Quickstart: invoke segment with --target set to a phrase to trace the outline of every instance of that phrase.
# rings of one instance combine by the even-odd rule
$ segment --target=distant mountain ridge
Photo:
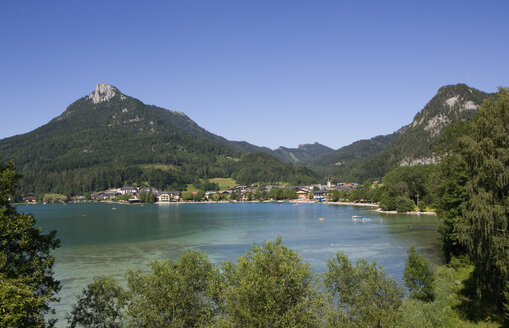
[[[389,135],[382,135],[374,137],[370,139],[357,141],[349,145],[342,147],[337,150],[315,158],[309,163],[309,166],[328,176],[333,171],[335,167],[346,165],[360,159],[369,157],[381,153],[393,143],[401,132],[399,130]]]
[[[298,148],[294,148],[280,147],[274,150],[273,151],[273,156],[278,158],[286,162],[304,164],[308,163],[317,157],[323,155],[330,153],[335,150],[322,144],[316,142],[312,144],[302,144],[298,145]]]

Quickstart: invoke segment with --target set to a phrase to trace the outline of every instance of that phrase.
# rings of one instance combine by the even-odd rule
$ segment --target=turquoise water
[[[65,325],[64,315],[69,312],[77,294],[96,276],[105,275],[121,279],[127,269],[144,269],[150,259],[177,258],[185,249],[192,248],[206,252],[211,260],[216,263],[242,255],[252,244],[282,236],[284,244],[297,251],[318,273],[326,270],[326,260],[331,257],[339,250],[343,250],[354,260],[363,257],[383,264],[387,272],[401,282],[407,248],[414,244],[417,250],[433,263],[442,264],[439,236],[435,230],[408,228],[412,225],[435,226],[439,223],[435,216],[384,215],[365,208],[317,204],[261,203],[130,205],[96,203],[77,204],[19,205],[18,211],[35,214],[38,223],[46,231],[56,229],[62,246],[56,252],[55,276],[62,282],[61,302],[55,306],[60,327]],[[371,219],[360,222],[352,220],[353,214]]]

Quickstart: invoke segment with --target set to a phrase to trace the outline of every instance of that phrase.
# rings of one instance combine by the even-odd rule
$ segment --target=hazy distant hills
[[[292,148],[280,147],[272,151],[272,155],[286,162],[293,163],[305,164],[311,162],[315,158],[322,155],[329,154],[335,150],[319,143],[316,142],[312,144],[302,144],[297,147],[299,148]]]
[[[442,86],[433,98],[427,103],[423,109],[416,114],[412,122],[391,135],[375,137],[369,140],[360,141],[318,158],[311,163],[311,167],[321,172],[335,177],[340,180],[364,181],[369,178],[379,178],[392,169],[401,165],[409,165],[434,163],[438,160],[432,148],[438,144],[443,129],[453,122],[470,119],[476,115],[483,100],[494,95],[470,87],[464,84]]]
[[[318,156],[324,155],[332,152],[335,150],[331,148],[316,142],[312,144],[302,144],[295,148],[289,148],[281,146],[274,150],[264,147],[257,146],[244,141],[231,141],[224,139],[225,144],[231,148],[244,153],[248,152],[263,152],[288,163],[299,164],[307,164]]]
[[[241,142],[232,142],[204,130],[183,113],[145,104],[134,98],[125,95],[111,85],[100,83],[91,94],[75,101],[61,115],[35,130],[28,133],[0,140],[0,155],[3,160],[14,160],[17,167],[24,174],[23,185],[24,192],[58,192],[70,194],[104,189],[125,184],[148,184],[160,188],[182,189],[188,184],[203,179],[217,177],[232,177],[243,183],[276,181],[299,183],[318,181],[319,176],[307,168],[286,163],[261,153],[243,154],[248,151],[260,151],[265,149]],[[255,180],[263,177],[268,179]]]
[[[357,160],[369,157],[381,153],[391,145],[392,145],[399,135],[399,131],[390,134],[377,136],[370,139],[357,141],[349,145],[342,147],[335,151],[327,153],[321,156],[317,157],[310,161],[309,166],[323,173],[329,175],[333,172],[335,167],[347,165]]]

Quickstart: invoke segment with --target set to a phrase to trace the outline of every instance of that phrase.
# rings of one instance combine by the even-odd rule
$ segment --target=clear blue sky
[[[487,92],[494,92],[498,86],[509,86],[509,1],[277,1],[196,1],[19,1],[1,0],[0,5],[0,138],[28,132],[56,117],[73,101],[93,91],[97,82],[111,83],[126,94],[138,98],[146,103],[182,111],[207,130],[233,140],[244,140],[262,146],[274,148],[280,145],[293,147],[300,143],[319,142],[336,149],[357,140],[391,132],[408,123],[442,85],[464,83]]]

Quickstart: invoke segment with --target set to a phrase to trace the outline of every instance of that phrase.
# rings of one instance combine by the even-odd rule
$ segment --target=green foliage
[[[314,288],[314,278],[308,263],[303,263],[299,255],[281,244],[281,237],[272,242],[266,242],[260,246],[253,245],[251,250],[246,252],[246,255],[239,257],[237,263],[227,262],[223,264],[224,274],[224,279],[221,291],[221,297],[225,313],[223,320],[224,325],[230,327],[313,327],[318,325],[321,312],[323,299],[319,292]]]
[[[415,208],[415,204],[410,198],[403,196],[398,196],[396,199],[396,206],[395,210],[400,213],[404,213],[406,212],[413,211]]]
[[[193,200],[193,193],[190,191],[186,191],[182,193],[182,200],[184,201],[188,201]]]
[[[359,186],[355,189],[347,194],[346,194],[342,197],[345,198],[345,197],[349,200],[353,202],[359,201],[360,202],[367,203],[374,202],[377,196],[376,197],[377,192],[377,188],[372,186],[374,185],[368,183],[363,184],[365,185]],[[337,195],[341,198],[341,192]]]
[[[434,297],[433,290],[435,278],[434,273],[429,263],[425,259],[424,257],[416,253],[414,245],[412,245],[407,251],[408,257],[405,261],[405,267],[403,279],[410,292],[410,296],[418,300],[426,302],[433,301]]]
[[[295,199],[297,198],[296,189],[290,190],[291,189],[273,187],[266,195],[266,199],[281,200],[286,200]]]
[[[96,279],[83,290],[82,294],[78,296],[77,302],[73,307],[72,312],[67,317],[70,328],[82,327],[93,328],[119,328],[123,327],[122,320],[122,316],[125,309],[126,293],[122,287],[113,279],[105,277],[101,277]]]
[[[473,275],[473,279],[478,296],[485,298],[487,302],[500,305],[503,299],[503,291],[506,283],[509,279],[509,253],[507,249],[509,242],[509,203],[508,199],[509,191],[509,173],[507,169],[509,165],[509,89],[501,88],[496,98],[487,100],[481,107],[478,116],[466,124],[456,138],[449,140],[448,149],[452,159],[457,161],[456,173],[453,178],[466,180],[466,189],[459,188],[458,202],[460,202],[461,216],[453,221],[453,226],[456,230],[459,242],[465,247],[475,267]],[[454,186],[461,182],[448,182]]]
[[[7,279],[3,273],[0,277],[0,327],[44,327],[44,315],[35,309],[43,309],[47,301],[44,297],[37,296],[32,288],[22,279]],[[2,269],[5,264],[4,262]]]
[[[141,192],[138,197],[141,203],[154,203],[157,201],[157,197],[151,192]]]
[[[341,322],[358,327],[393,327],[395,321],[398,320],[398,309],[401,303],[402,293],[400,286],[391,278],[387,277],[382,267],[377,265],[375,261],[369,263],[364,259],[358,260],[354,266],[346,254],[340,252],[333,258],[327,261],[328,270],[325,274],[324,283],[329,293],[337,300],[337,304],[335,312],[333,316],[332,322]]]
[[[219,189],[219,190],[223,190],[235,187],[237,184],[236,180],[235,180],[231,178],[213,178],[208,180],[210,181],[210,182],[218,185]]]
[[[205,255],[191,250],[182,255],[176,263],[168,259],[162,262],[153,261],[150,265],[150,272],[146,273],[139,271],[128,271],[126,275],[128,290],[127,317],[130,327],[197,327],[210,325],[218,310],[216,305],[213,286],[218,277],[218,272]]]
[[[219,191],[219,185],[216,183],[212,182],[209,180],[208,179],[200,180],[196,178],[194,182],[193,181],[193,186],[198,190],[215,191]]]
[[[64,202],[68,201],[68,197],[66,195],[60,194],[48,193],[50,194],[44,194],[42,200],[43,202],[52,203]]]
[[[83,291],[69,318],[72,327],[266,327],[473,327],[497,327],[498,325],[487,322],[472,323],[463,319],[460,310],[463,285],[456,282],[467,278],[472,269],[457,261],[453,261],[451,267],[437,267],[432,293],[435,297],[431,300],[424,301],[414,297],[401,301],[402,290],[392,278],[387,277],[382,267],[361,258],[354,266],[345,254],[339,253],[328,261],[328,271],[322,276],[326,289],[317,284],[317,276],[311,272],[309,264],[303,262],[296,252],[285,247],[279,238],[272,242],[266,242],[259,246],[254,246],[235,262],[224,262],[222,270],[211,264],[205,255],[195,251],[188,251],[177,261],[152,262],[149,272],[130,271],[126,274],[127,288],[122,288],[113,280],[106,278],[98,278]],[[418,280],[428,276],[420,274],[427,270],[417,255],[415,263],[406,265],[417,269],[412,271],[412,279]],[[0,289],[0,296],[10,293],[10,287]],[[16,317],[6,317],[3,322],[15,321]],[[16,302],[11,302],[12,306],[19,306]]]
[[[458,295],[456,293],[456,287],[453,281],[452,269],[444,268],[438,268],[436,282],[433,286],[434,299],[431,301],[412,297],[405,300],[401,308],[401,319],[397,326],[402,328],[427,327],[425,328],[446,327],[455,327],[459,326],[460,321],[457,313],[453,310],[459,303]]]
[[[327,200],[331,202],[335,202],[339,201],[340,197],[340,192],[337,190],[332,190],[327,192]]]
[[[323,174],[327,174],[328,175],[332,173],[337,169],[361,159],[373,156],[382,152],[390,146],[396,139],[399,135],[399,131],[388,135],[374,137],[368,140],[360,140],[334,151],[314,158],[310,163],[310,167]]]
[[[468,179],[468,175],[465,162],[457,154],[449,153],[448,156],[443,157],[439,167],[439,174],[438,176],[439,184],[436,190],[437,194],[437,215],[442,220],[442,224],[439,228],[442,240],[442,249],[448,262],[454,257],[460,256],[466,253],[466,249],[460,242],[457,228],[457,224],[462,216],[462,207],[467,198],[467,191],[466,186]],[[453,138],[459,129],[464,129],[464,124],[453,126],[446,131],[445,138]]]
[[[51,320],[47,321],[43,315],[54,312],[49,306],[50,302],[58,300],[55,295],[60,290],[59,282],[53,278],[53,270],[54,258],[50,252],[59,246],[59,240],[55,238],[56,230],[44,235],[41,228],[35,227],[35,220],[33,216],[19,213],[9,202],[9,198],[15,191],[17,180],[21,177],[15,170],[12,162],[6,163],[0,162],[0,296],[0,322],[2,327],[51,327],[55,323]]]
[[[120,202],[126,202],[133,196],[129,194],[122,194],[120,195],[115,195],[117,196],[113,197],[113,201]]]
[[[287,164],[271,156],[264,153],[250,153],[242,156],[239,161],[235,163],[234,173],[231,176],[241,184],[248,184],[260,182],[273,183],[283,181],[287,182],[291,185],[311,184],[320,180],[320,176],[308,168],[303,166]]]
[[[382,181],[383,185],[378,196],[380,199],[380,207],[384,210],[395,210],[399,212],[405,212],[414,210],[416,205],[420,205],[424,204],[428,205],[433,202],[432,192],[433,188],[431,181],[433,181],[432,177],[435,173],[436,169],[435,165],[416,165],[414,166],[405,166],[396,168],[385,175]]]
[[[507,281],[505,286],[504,293],[504,300],[503,305],[504,315],[506,323],[509,323],[509,281]]]
[[[472,269],[467,265],[453,259],[450,265],[436,267],[435,274],[435,280],[433,290],[434,300],[429,302],[420,300],[413,298],[409,298],[404,301],[400,309],[400,321],[394,326],[400,328],[408,328],[463,327],[467,328],[474,327],[488,327],[496,328],[501,326],[495,322],[476,320],[474,323],[465,319],[467,315],[463,309],[465,300],[464,289],[464,285]],[[458,285],[458,281],[463,282]]]
[[[193,195],[193,200],[196,201],[201,201],[203,200],[205,196],[205,192],[202,190],[200,190],[196,192],[197,193]]]

